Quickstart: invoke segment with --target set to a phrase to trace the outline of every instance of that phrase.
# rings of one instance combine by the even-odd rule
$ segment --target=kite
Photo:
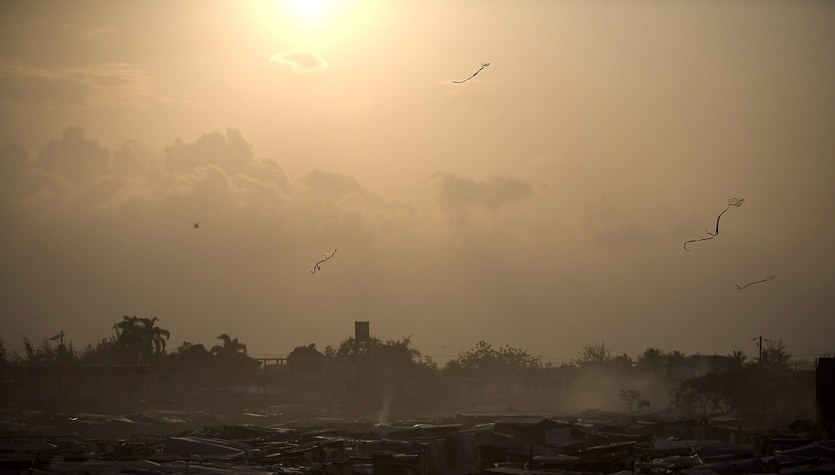
[[[728,210],[732,207],[738,207],[744,204],[745,199],[735,198],[730,198],[728,203],[728,207],[720,213],[718,217],[716,223],[715,232],[711,233],[712,232],[706,230],[707,234],[716,237],[719,233],[719,223],[722,215]]]
[[[321,270],[320,264],[321,264],[330,259],[334,256],[337,250],[337,248],[335,248],[330,251],[324,254],[323,258],[316,262],[313,268],[310,272],[311,274],[315,274],[317,271]]]
[[[469,77],[463,80],[458,81],[454,80],[451,82],[458,84],[466,82],[473,78],[477,75],[485,68],[491,64],[489,63],[482,63],[481,67],[477,70]]]
[[[199,229],[200,227],[200,222],[195,222],[193,225],[193,229]]]
[[[738,290],[742,290],[749,286],[775,279],[777,275],[771,274],[764,279],[756,281],[751,282],[741,286],[737,283],[736,286]]]
[[[689,251],[686,246],[689,243],[704,241],[713,239],[717,236],[713,235],[711,235],[708,237],[699,239],[689,240],[684,243],[684,250]]]
[[[684,249],[688,252],[687,245],[689,243],[698,242],[713,239],[718,236],[719,232],[719,225],[722,215],[732,207],[738,207],[744,204],[745,200],[741,198],[730,198],[728,201],[728,207],[719,214],[716,221],[715,232],[708,231],[706,228],[705,230],[709,237],[699,239],[689,240],[684,243]]]

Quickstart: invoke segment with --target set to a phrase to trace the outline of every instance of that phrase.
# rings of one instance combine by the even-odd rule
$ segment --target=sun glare
[[[313,23],[322,20],[327,13],[329,8],[333,6],[334,0],[284,0],[287,11],[294,16],[296,20],[305,23]]]
[[[348,22],[349,25],[353,15],[362,2],[350,3],[343,0],[271,0],[252,3],[255,8],[254,12],[258,22],[274,34],[291,41],[303,40],[306,44],[309,41],[318,42],[325,41],[338,35]]]
[[[265,39],[277,45],[277,52],[289,49],[298,50],[316,50],[335,47],[367,37],[368,29],[377,23],[386,11],[384,0],[270,0],[251,2],[249,10],[255,23]]]
[[[328,23],[333,21],[342,2],[341,0],[273,0],[261,4],[267,12],[264,12],[276,19],[280,19],[281,22],[290,24],[297,28],[316,28],[321,27]]]

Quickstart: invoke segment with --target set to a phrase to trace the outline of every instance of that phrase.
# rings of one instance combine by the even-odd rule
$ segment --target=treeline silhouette
[[[320,351],[314,343],[298,346],[286,358],[286,373],[271,371],[266,362],[249,356],[245,344],[225,333],[213,347],[187,341],[172,351],[166,348],[171,333],[160,326],[158,317],[123,316],[113,327],[113,335],[78,350],[63,341],[63,333],[35,344],[23,337],[24,354],[8,352],[0,339],[0,372],[4,381],[24,380],[34,367],[146,366],[156,380],[158,403],[169,402],[182,392],[208,388],[265,387],[278,378],[319,371],[326,362],[349,361],[352,372],[345,389],[356,414],[393,407],[411,413],[443,408],[457,408],[453,402],[473,393],[466,388],[489,391],[498,384],[522,386],[537,394],[556,386],[562,398],[585,390],[613,408],[635,414],[669,409],[689,418],[734,412],[762,414],[779,409],[795,411],[813,407],[814,387],[809,388],[810,374],[790,369],[791,355],[781,341],[768,341],[757,358],[750,359],[739,349],[725,355],[692,355],[650,347],[633,358],[625,354],[615,356],[604,342],[586,345],[570,364],[552,365],[525,350],[481,341],[441,367],[414,347],[409,337],[385,341],[374,337],[360,343],[351,337]],[[591,405],[592,398],[581,397]]]

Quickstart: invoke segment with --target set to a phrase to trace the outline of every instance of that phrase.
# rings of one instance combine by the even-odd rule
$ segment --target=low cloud
[[[351,194],[364,198],[370,198],[371,194],[353,177],[337,173],[318,170],[312,170],[302,181],[310,190],[314,195],[325,196],[339,199]]]
[[[583,206],[583,222],[593,241],[597,244],[605,247],[634,244],[646,241],[650,237],[650,233],[645,229],[646,222],[643,218],[636,219],[630,211],[622,209],[611,199],[596,197],[585,202]]]
[[[292,51],[288,52],[274,54],[269,60],[280,65],[289,67],[293,73],[309,73],[321,71],[328,68],[328,63],[320,56],[314,52],[304,51]]]
[[[502,177],[491,177],[482,181],[475,180],[450,174],[446,174],[440,178],[438,186],[438,199],[442,208],[451,210],[469,206],[480,206],[495,210],[499,208],[522,200],[532,195],[532,182]]]
[[[77,127],[70,127],[65,129],[61,140],[53,140],[41,149],[38,156],[32,165],[45,171],[53,172],[74,183],[79,183],[99,174],[104,173],[108,170],[111,153],[95,141],[85,137],[84,129]]]
[[[245,141],[238,129],[230,128],[225,134],[217,132],[203,135],[196,141],[192,143],[185,143],[182,139],[178,139],[175,143],[166,149],[165,158],[166,164],[171,170],[181,173],[189,172],[201,167],[212,165],[219,167],[228,174],[235,174],[243,172],[247,166],[255,160],[254,153],[249,143]]]
[[[52,35],[60,35],[59,39],[63,41],[70,41],[78,38],[91,39],[99,35],[109,34],[116,31],[115,27],[103,25],[87,25],[87,26],[45,21],[30,21],[16,24],[0,26],[0,32],[43,36]]]
[[[257,159],[251,145],[242,135],[239,129],[231,128],[224,133],[217,132],[203,135],[194,142],[187,143],[180,139],[166,149],[164,160],[167,170],[182,174],[204,174],[205,168],[216,168],[233,181],[239,182],[245,189],[276,187],[283,192],[289,192],[290,188],[289,181],[278,163],[269,159]]]
[[[0,148],[0,183],[6,202],[6,211],[23,210],[44,216],[71,210],[83,213],[98,211],[117,212],[143,205],[146,212],[163,212],[165,208],[182,208],[187,215],[202,213],[209,209],[233,213],[237,210],[273,210],[285,203],[290,191],[289,181],[280,166],[273,160],[256,158],[251,146],[237,129],[203,135],[194,142],[176,141],[162,154],[148,149],[132,140],[111,151],[87,136],[82,127],[70,127],[64,130],[61,138],[48,141],[30,161],[28,151],[20,144],[6,144]]]
[[[11,103],[62,106],[94,106],[109,105],[142,107],[153,103],[168,102],[167,98],[161,96],[152,87],[150,77],[137,67],[126,63],[108,63],[92,66],[80,66],[45,68],[20,62],[0,61],[0,100]]]

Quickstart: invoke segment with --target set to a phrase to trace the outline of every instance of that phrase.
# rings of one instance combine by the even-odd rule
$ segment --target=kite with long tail
[[[705,230],[709,237],[699,239],[689,240],[684,243],[684,250],[689,251],[686,244],[690,243],[704,241],[713,239],[719,235],[719,226],[722,215],[732,207],[738,207],[744,204],[745,200],[741,198],[730,198],[728,202],[728,207],[719,214],[717,218],[714,232],[708,231],[706,228]]]
[[[764,279],[751,282],[741,286],[739,284],[735,284],[738,289],[738,290],[742,290],[749,286],[757,284],[766,282],[770,280],[772,280],[776,277],[774,274],[770,274]]]
[[[313,268],[309,273],[314,274],[321,269],[320,265],[330,259],[334,256],[337,250],[337,248],[335,248],[330,251],[324,254],[323,258],[316,262]]]
[[[477,75],[485,68],[491,64],[489,63],[482,63],[481,67],[477,70],[469,77],[463,80],[454,80],[451,82],[458,84],[460,84],[468,81],[475,77]]]

